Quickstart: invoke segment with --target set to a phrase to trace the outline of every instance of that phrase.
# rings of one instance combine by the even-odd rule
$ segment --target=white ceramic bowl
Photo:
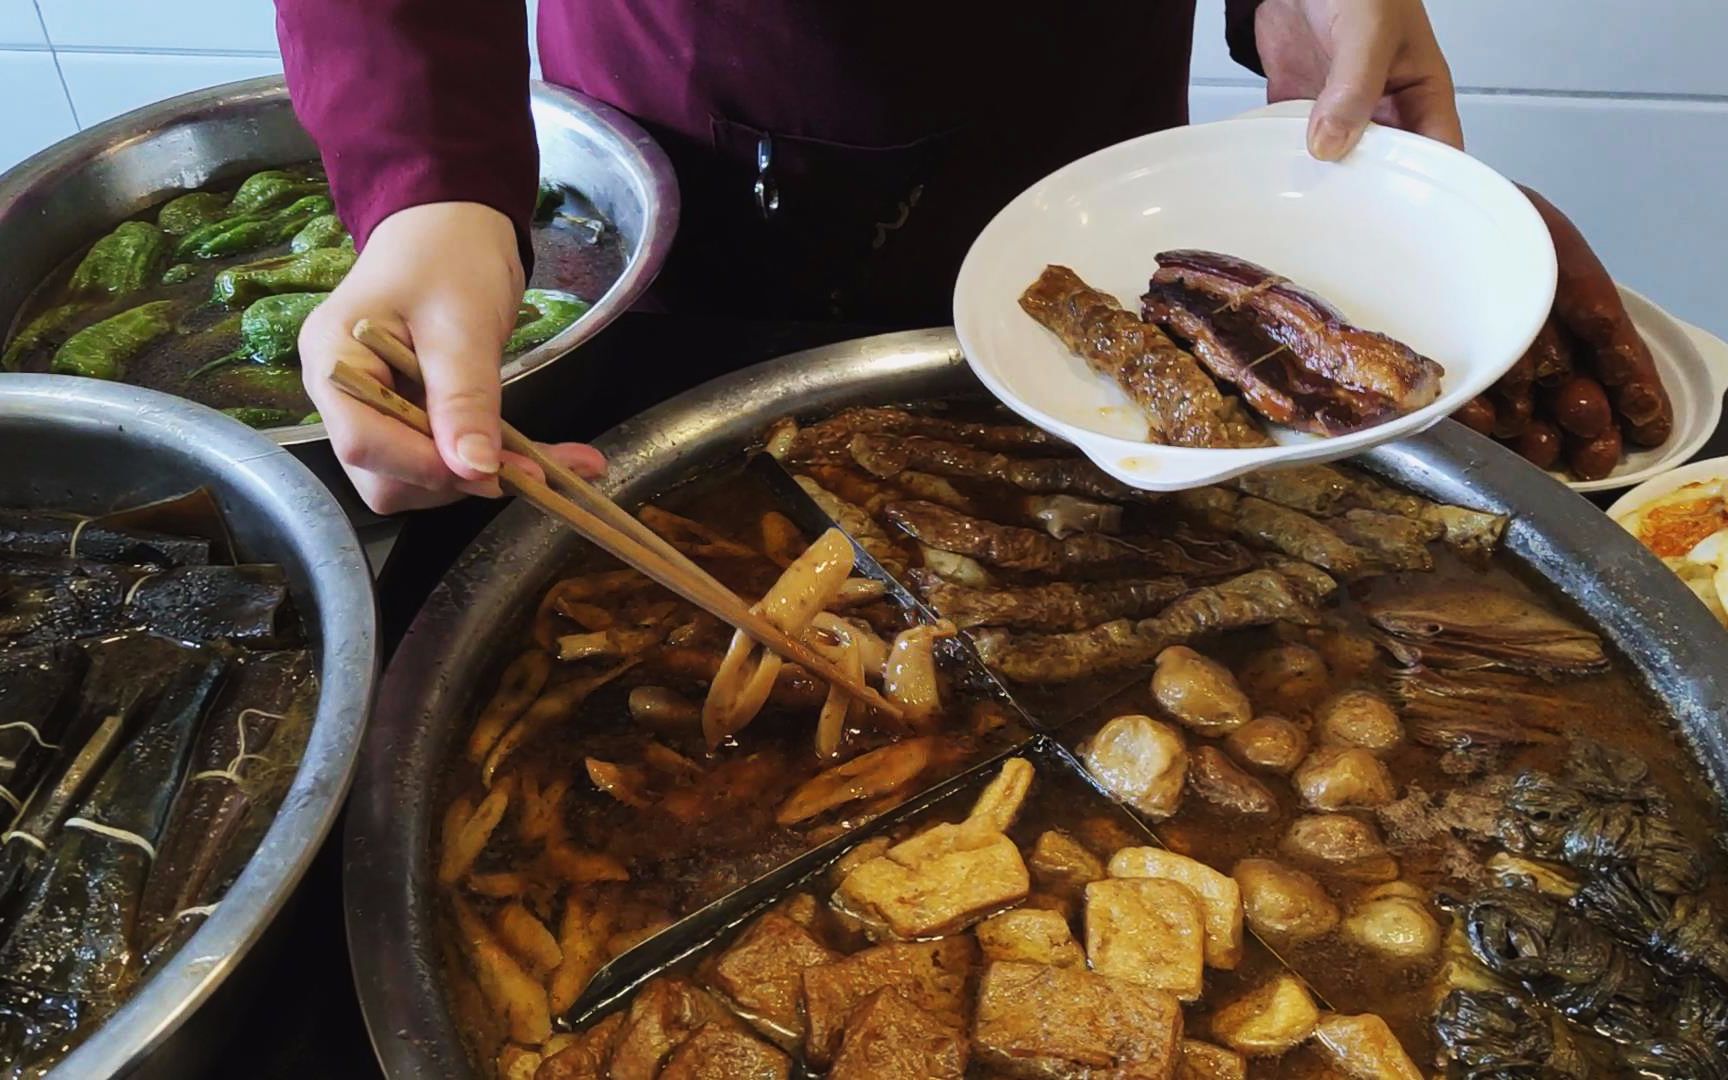
[[[1640,484],[1624,494],[1607,509],[1608,515],[1616,521],[1647,503],[1674,492],[1688,484],[1728,478],[1728,456],[1697,461],[1671,469]]]
[[[1593,481],[1578,481],[1559,471],[1552,473],[1578,491],[1610,490],[1637,484],[1666,473],[1695,455],[1721,423],[1724,393],[1728,393],[1728,343],[1673,316],[1634,290],[1619,286],[1627,310],[1648,346],[1674,408],[1674,429],[1669,439],[1657,448],[1631,450],[1609,476]]]
[[[1213,482],[1271,464],[1335,459],[1429,427],[1493,383],[1527,349],[1552,306],[1556,261],[1548,232],[1532,206],[1510,182],[1464,153],[1413,135],[1374,125],[1344,163],[1318,163],[1305,150],[1305,118],[1271,114],[1156,132],[1094,153],[1051,174],[1006,206],[975,241],[958,275],[954,311],[958,336],[975,373],[994,394],[1025,419],[1072,441],[1105,471],[1140,489],[1173,490]],[[1250,449],[1175,448],[1146,442],[1143,417],[1114,382],[1097,375],[1019,308],[1017,298],[1048,264],[1060,262],[1136,311],[1159,251],[1177,248],[1209,248],[1259,263],[1330,300],[1352,321],[1402,341],[1446,367],[1440,399],[1419,411],[1358,433],[1325,439],[1277,429],[1275,447]]]

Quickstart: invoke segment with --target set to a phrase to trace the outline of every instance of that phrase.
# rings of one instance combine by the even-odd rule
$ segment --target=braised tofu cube
[[[1423,1074],[1411,1059],[1384,1019],[1374,1013],[1351,1016],[1329,1014],[1320,1021],[1314,1032],[1314,1038],[1326,1058],[1354,1080],[1422,1080]]]
[[[1109,1077],[1113,1080],[1169,1080],[1175,1075],[1183,1024],[1180,1002],[1168,992],[1080,969],[1015,963],[995,963],[988,966],[980,985],[974,1031],[975,1052],[982,1063],[1012,1076],[1063,1080],[1074,1077]]]
[[[914,1006],[955,1027],[964,1027],[966,1012],[966,985],[978,954],[973,938],[961,936],[931,942],[887,944],[870,948],[834,962],[806,968],[803,973],[805,1011],[808,1023],[806,1058],[818,1067],[832,1060],[851,1010],[871,994],[885,988],[893,989]]]
[[[1162,848],[1136,847],[1119,850],[1109,861],[1109,875],[1114,878],[1150,878],[1174,881],[1187,887],[1201,903],[1205,927],[1205,965],[1222,970],[1233,970],[1241,960],[1243,949],[1243,906],[1239,887],[1234,879],[1196,860]]]
[[[1247,1080],[1247,1061],[1242,1055],[1230,1050],[1197,1040],[1184,1039],[1180,1045],[1180,1058],[1175,1075],[1176,1080]]]
[[[838,906],[879,931],[904,940],[954,934],[982,918],[1026,898],[1031,886],[1028,872],[1016,844],[1001,832],[961,826],[938,826],[857,867],[843,881],[836,895]]]
[[[1089,772],[1108,793],[1154,820],[1162,820],[1176,814],[1180,804],[1189,763],[1183,736],[1174,728],[1144,715],[1126,715],[1110,720],[1080,746],[1079,753]]]
[[[680,978],[662,978],[649,983],[638,995],[627,1011],[613,1046],[605,1075],[611,1080],[656,1080],[663,1065],[675,1047],[699,1027],[709,1023],[734,1024],[731,1014],[720,1002],[688,981]]]
[[[841,1045],[828,1076],[830,1080],[960,1080],[965,1075],[970,1048],[962,1028],[948,1024],[911,1004],[895,990],[885,989],[873,993],[853,1009],[847,1019]]]
[[[1020,908],[997,915],[979,924],[975,931],[986,961],[1003,961],[1033,963],[1059,967],[1084,966],[1086,957],[1074,938],[1067,920],[1058,911]]]
[[[534,1080],[605,1080],[607,1062],[611,1055],[613,1045],[626,1020],[626,1013],[616,1012],[582,1033],[572,1036],[556,1036],[546,1044],[546,1056],[535,1073]],[[560,1039],[568,1039],[567,1044],[552,1050],[553,1043]]]
[[[785,1053],[748,1033],[726,1024],[710,1023],[699,1028],[675,1048],[657,1080],[788,1080],[792,1063]]]
[[[1291,974],[1280,974],[1241,998],[1223,1007],[1212,1017],[1212,1034],[1233,1049],[1251,1057],[1276,1056],[1285,1053],[1309,1037],[1319,1021],[1319,1012],[1305,986]]]
[[[1087,884],[1106,877],[1105,865],[1081,842],[1062,830],[1052,829],[1041,834],[1035,842],[1028,858],[1028,864],[1032,877],[1040,889],[1059,896],[1078,899]]]
[[[1195,893],[1178,882],[1160,879],[1108,879],[1087,885],[1085,896],[1086,952],[1093,969],[1102,974],[1170,992],[1186,1002],[1200,999],[1203,988],[1205,934],[1203,908]]]
[[[836,960],[839,955],[822,945],[806,928],[783,914],[771,912],[758,919],[706,972],[706,982],[736,1005],[757,1029],[782,1047],[791,1048],[802,1042],[806,1030],[801,1005],[803,969]]]

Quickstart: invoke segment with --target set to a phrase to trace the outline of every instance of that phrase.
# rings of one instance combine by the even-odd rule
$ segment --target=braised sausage
[[[1560,458],[1563,442],[1562,434],[1555,425],[1546,420],[1538,419],[1532,421],[1520,436],[1510,444],[1514,450],[1539,468],[1546,469],[1553,468]]]
[[[1453,414],[1453,418],[1484,435],[1492,435],[1496,424],[1496,408],[1492,400],[1486,395],[1480,395],[1469,400]]]
[[[1593,439],[1568,438],[1566,445],[1566,458],[1569,469],[1579,480],[1594,480],[1609,476],[1621,459],[1623,446],[1619,426],[1611,425],[1603,434]]]
[[[1582,345],[1580,354],[1603,385],[1613,390],[1614,409],[1633,426],[1644,426],[1663,416],[1672,417],[1672,405],[1661,382],[1648,347],[1633,324],[1613,280],[1575,225],[1540,194],[1523,189],[1546,223],[1554,242],[1559,266],[1553,315]]]
[[[1648,448],[1658,447],[1664,444],[1672,433],[1673,419],[1671,414],[1663,414],[1642,425],[1628,425],[1624,435],[1626,441],[1637,447]]]
[[[1515,380],[1527,384],[1532,381],[1544,386],[1552,386],[1568,377],[1573,371],[1572,348],[1551,313],[1527,352],[1501,380],[1501,385],[1509,385]]]
[[[1495,399],[1495,423],[1492,432],[1495,438],[1506,439],[1513,438],[1524,432],[1534,413],[1534,394],[1531,387],[1526,386],[1510,394],[1501,393],[1498,387],[1492,388],[1492,395]]]
[[[1586,440],[1598,438],[1615,423],[1607,394],[1600,383],[1589,376],[1575,374],[1555,388],[1548,400],[1549,412],[1558,426],[1568,433]]]

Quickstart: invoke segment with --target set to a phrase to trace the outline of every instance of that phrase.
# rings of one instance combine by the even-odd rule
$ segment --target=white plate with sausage
[[[1337,165],[1318,162],[1307,154],[1304,119],[1275,114],[1156,132],[1094,153],[1053,173],[1012,201],[982,232],[961,267],[954,298],[955,327],[968,361],[983,384],[1020,416],[1074,443],[1106,473],[1141,489],[1170,491],[1207,484],[1272,465],[1340,458],[1429,427],[1493,384],[1527,349],[1553,305],[1555,253],[1541,219],[1512,183],[1458,150],[1403,132],[1373,125],[1350,156]],[[1249,261],[1331,303],[1355,326],[1378,332],[1443,366],[1436,395],[1388,419],[1326,435],[1270,426],[1271,445],[1222,441],[1149,440],[1148,414],[1109,376],[1098,373],[1022,308],[1018,298],[1053,265],[1070,268],[1083,283],[1130,309],[1171,249],[1203,249]]]
[[[1720,425],[1723,413],[1724,395],[1728,393],[1728,342],[1674,316],[1634,290],[1619,285],[1619,291],[1633,323],[1646,342],[1673,409],[1673,430],[1667,440],[1657,447],[1645,449],[1629,448],[1608,476],[1590,480],[1578,480],[1562,470],[1550,470],[1551,474],[1581,492],[1618,489],[1640,484],[1683,463],[1696,455]]]

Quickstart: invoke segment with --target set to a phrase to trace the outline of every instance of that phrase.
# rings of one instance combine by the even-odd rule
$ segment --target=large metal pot
[[[30,291],[76,249],[173,192],[238,178],[254,170],[314,159],[318,150],[294,116],[283,79],[271,76],[226,84],[167,99],[85,130],[33,156],[0,176],[0,249],[7,261],[0,279],[0,333],[11,326]],[[504,365],[501,376],[507,386],[572,351],[636,301],[658,273],[671,246],[680,208],[676,181],[664,152],[638,125],[614,109],[566,89],[535,82],[530,94],[543,176],[579,189],[613,223],[623,240],[627,262],[619,281],[571,328]],[[320,424],[274,429],[266,434],[282,446],[325,440]]]
[[[163,963],[131,999],[49,1075],[82,1080],[131,1072],[186,1076],[199,1043],[214,1041],[187,1022],[230,976],[282,908],[330,831],[347,792],[366,720],[377,666],[376,615],[369,572],[354,533],[333,497],[294,457],[259,434],[216,411],[154,391],[91,380],[15,374],[0,378],[0,456],[15,464],[0,473],[0,505],[60,509],[93,514],[209,486],[228,518],[238,550],[247,558],[283,564],[316,653],[321,697],[299,770],[260,846],[216,909],[179,951]]]
[[[363,1009],[379,1058],[391,1078],[473,1077],[443,994],[435,915],[431,841],[443,768],[513,637],[500,631],[526,621],[543,589],[580,543],[574,534],[521,504],[501,513],[438,586],[401,643],[386,674],[350,812],[344,862],[350,950]],[[1719,791],[1728,788],[1728,672],[1722,667],[1723,631],[1681,583],[1624,531],[1574,493],[1493,442],[1455,423],[1444,423],[1419,437],[1379,448],[1359,460],[1426,496],[1517,514],[1504,544],[1512,557],[1565,593],[1594,621],[1663,702]],[[922,331],[864,339],[781,358],[705,384],[618,426],[598,441],[612,463],[604,486],[628,506],[652,497],[752,444],[771,420],[790,412],[816,414],[842,405],[891,402],[977,391],[951,331]]]

